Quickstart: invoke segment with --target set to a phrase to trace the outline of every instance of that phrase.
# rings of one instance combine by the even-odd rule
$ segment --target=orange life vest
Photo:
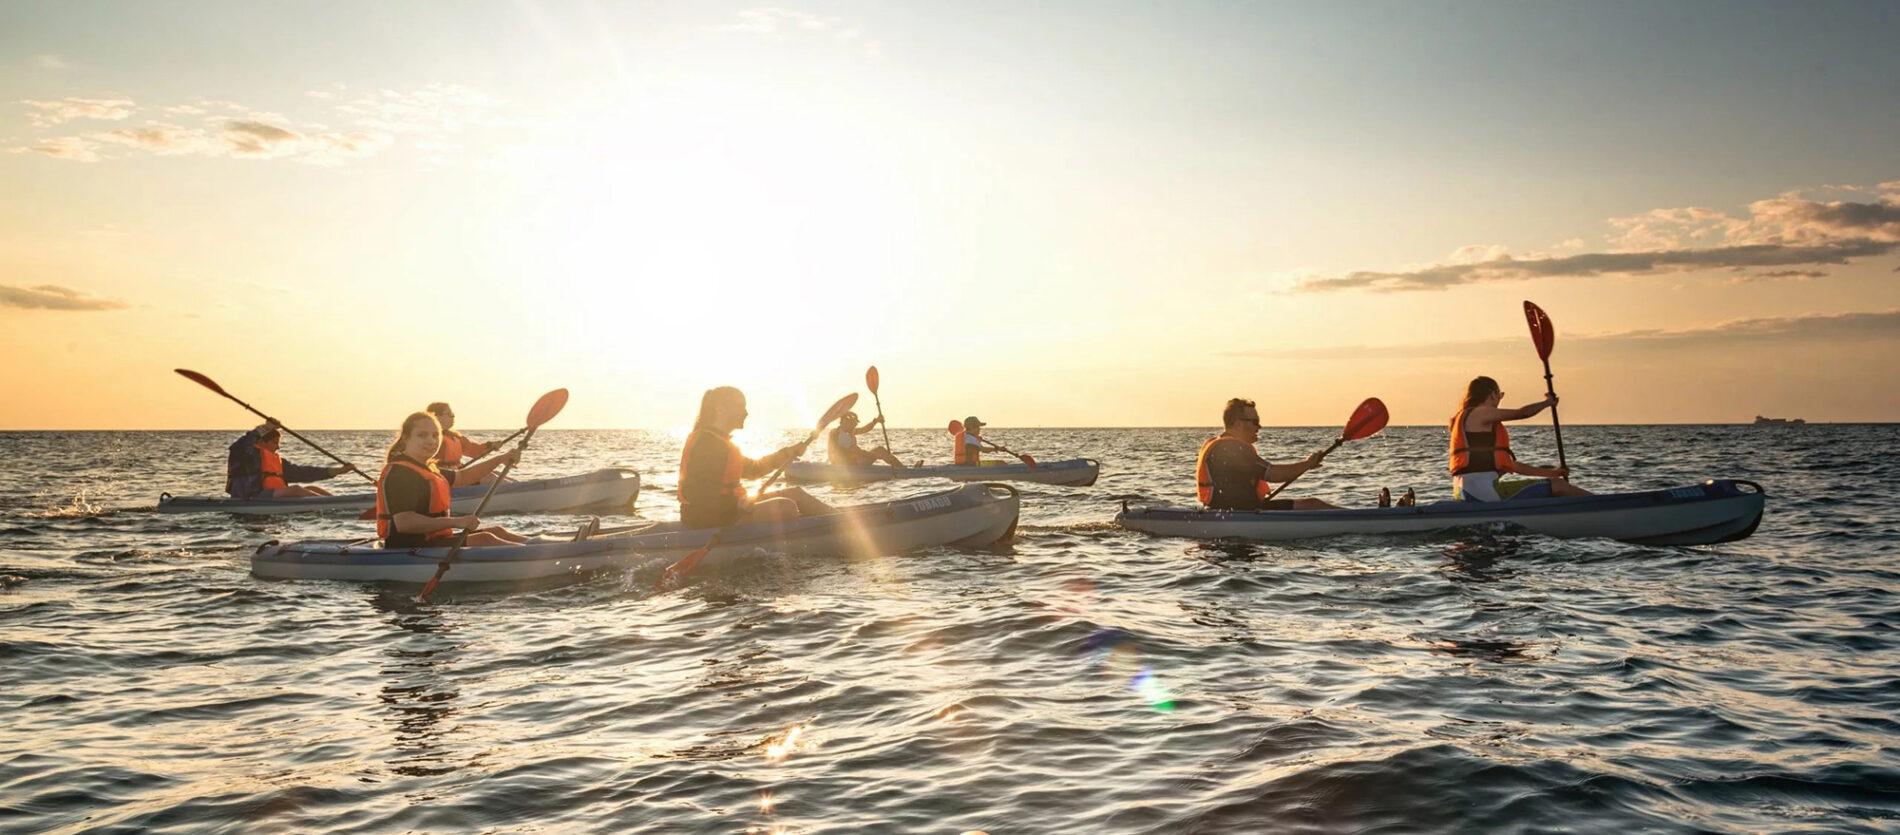
[[[263,489],[285,488],[287,484],[283,477],[283,467],[281,458],[277,452],[257,445],[256,449],[259,454]]]
[[[385,487],[388,478],[394,468],[400,466],[412,470],[425,478],[429,482],[431,489],[429,508],[424,515],[437,518],[448,516],[451,508],[451,489],[447,480],[442,476],[406,459],[398,459],[387,464],[378,479],[375,510],[378,536],[386,539],[394,532],[393,515],[388,508],[385,493]],[[453,538],[456,533],[451,527],[425,534],[425,539],[432,541]]]
[[[436,457],[439,466],[460,469],[464,456],[463,444],[465,439],[461,434],[452,430],[445,430],[441,433],[440,444]]]
[[[1229,441],[1247,446],[1251,451],[1254,447],[1235,437],[1223,434],[1205,442],[1199,452],[1196,471],[1197,496],[1202,505],[1211,505],[1214,485],[1207,461],[1209,453],[1215,445],[1225,441]],[[1263,477],[1256,480],[1254,487],[1257,498],[1264,500],[1272,491],[1271,485]]]
[[[1450,428],[1450,472],[1454,475],[1479,472],[1512,473],[1517,469],[1514,455],[1510,448],[1508,431],[1502,422],[1495,422],[1491,430],[1485,433],[1470,433],[1465,430],[1465,422],[1469,415],[1469,409],[1455,415]]]
[[[957,465],[965,465],[970,463],[966,457],[966,438],[969,434],[967,431],[954,433],[953,437],[955,446],[953,452],[953,463]]]
[[[731,439],[710,430],[696,429],[689,436],[683,448],[679,472],[681,481],[678,492],[684,515],[684,507],[693,500],[686,481],[691,470],[689,465],[703,443],[724,443],[727,454],[717,495],[730,496],[737,504],[747,496],[742,482],[743,478],[745,457],[739,448]]]

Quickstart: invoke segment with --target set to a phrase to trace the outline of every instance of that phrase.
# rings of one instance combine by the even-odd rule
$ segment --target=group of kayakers
[[[455,414],[448,403],[437,402],[405,418],[376,481],[376,520],[386,548],[409,548],[448,543],[458,529],[469,530],[468,546],[519,544],[528,540],[501,527],[482,527],[473,515],[451,515],[451,489],[494,480],[496,468],[519,462],[521,448],[486,458],[505,442],[477,442],[454,430]],[[742,483],[778,470],[805,453],[809,439],[755,459],[746,457],[730,437],[748,418],[745,394],[735,387],[723,386],[706,391],[680,459],[678,491],[681,521],[695,529],[831,514],[835,509],[796,486],[749,496]],[[1466,501],[1501,501],[1516,498],[1589,495],[1567,481],[1568,470],[1519,464],[1504,423],[1531,417],[1558,403],[1554,395],[1512,410],[1501,407],[1502,391],[1494,378],[1473,378],[1449,424],[1449,465],[1455,497]],[[1272,464],[1257,452],[1262,419],[1255,401],[1233,397],[1222,408],[1223,433],[1202,444],[1195,465],[1196,494],[1202,506],[1219,510],[1337,510],[1338,505],[1310,497],[1273,498],[1274,488],[1322,466],[1325,451],[1289,463]],[[356,470],[348,464],[320,468],[293,464],[279,455],[282,428],[272,419],[241,436],[229,449],[226,490],[236,498],[291,498],[332,495],[309,484]],[[882,415],[865,424],[847,410],[829,436],[829,461],[841,465],[906,467],[886,446],[862,447],[856,439],[883,423]],[[985,423],[973,415],[950,424],[953,465],[983,466],[982,451],[1001,448],[982,438]],[[1397,501],[1402,506],[1416,503],[1409,488]],[[1380,489],[1378,506],[1391,504],[1389,489]],[[1534,477],[1506,479],[1507,473]]]

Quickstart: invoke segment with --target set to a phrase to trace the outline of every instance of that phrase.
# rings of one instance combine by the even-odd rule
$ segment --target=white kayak
[[[506,482],[498,488],[484,513],[584,511],[616,513],[630,511],[640,488],[640,476],[632,470],[611,468],[569,477]],[[374,491],[333,496],[283,499],[260,498],[254,499],[161,495],[155,510],[161,513],[217,512],[256,515],[268,515],[315,512],[369,512],[375,507]],[[488,488],[484,485],[472,485],[452,489],[452,510],[458,514],[472,512]]]
[[[1051,462],[1040,462],[1034,467],[1018,462],[978,466],[941,465],[895,469],[886,465],[853,466],[795,461],[786,467],[786,477],[789,482],[811,484],[855,484],[903,479],[942,478],[957,481],[1013,481],[1070,486],[1089,486],[1095,484],[1101,466],[1097,460],[1083,458]]]
[[[773,554],[793,556],[841,555],[859,558],[892,555],[933,546],[982,547],[1012,536],[1021,507],[1016,490],[1004,484],[975,484],[900,501],[841,508],[838,514],[733,527],[697,567],[699,573]],[[578,542],[571,535],[540,538],[526,545],[465,548],[443,582],[522,582],[674,561],[704,545],[717,529],[689,529],[679,522],[660,522],[634,527],[604,530]],[[286,544],[266,543],[252,556],[252,573],[261,578],[427,583],[447,548],[383,549],[372,539],[361,544],[342,541],[312,541]]]
[[[1518,499],[1496,502],[1445,501],[1409,507],[1326,510],[1218,511],[1184,507],[1125,507],[1115,520],[1125,528],[1159,535],[1201,538],[1234,538],[1274,541],[1349,535],[1406,533],[1503,523],[1546,535],[1565,538],[1605,538],[1650,545],[1701,545],[1739,540],[1753,534],[1763,515],[1766,495],[1758,483],[1736,480],[1711,480],[1702,484],[1655,491],[1560,498]]]

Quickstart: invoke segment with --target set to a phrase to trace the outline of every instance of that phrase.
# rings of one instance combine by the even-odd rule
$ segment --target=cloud
[[[83,162],[98,162],[101,158],[97,152],[97,143],[79,137],[56,137],[39,142],[29,148],[32,152],[67,160]]]
[[[297,119],[230,101],[196,98],[187,103],[155,108],[173,121],[148,121],[134,126],[66,135],[40,136],[0,152],[35,153],[73,161],[94,162],[142,154],[256,159],[286,159],[310,164],[334,165],[377,154],[390,147],[398,134],[419,143],[437,141],[475,125],[490,126],[507,124],[493,111],[500,103],[473,89],[448,85],[432,85],[412,90],[385,90],[344,103],[317,97],[325,114],[314,119]],[[25,101],[30,121],[42,131],[78,119],[121,120],[133,114],[128,100],[70,98],[56,101]],[[347,122],[331,128],[329,122]]]
[[[69,97],[64,99],[46,101],[22,99],[20,103],[34,109],[28,112],[29,121],[37,127],[51,127],[76,119],[119,120],[132,116],[134,102],[122,99],[89,99]]]
[[[1848,264],[1853,259],[1885,255],[1900,249],[1900,195],[1888,194],[1872,202],[1814,201],[1792,192],[1749,204],[1749,217],[1737,218],[1707,207],[1661,209],[1609,222],[1621,232],[1615,239],[1622,249],[1606,252],[1516,257],[1496,246],[1463,246],[1444,262],[1393,271],[1356,271],[1337,276],[1314,276],[1297,283],[1293,292],[1364,290],[1383,292],[1438,290],[1465,284],[1567,277],[1676,274],[1716,269],[1744,269]],[[1685,243],[1709,243],[1695,248]]]
[[[225,128],[220,137],[234,155],[245,157],[267,157],[280,156],[294,151],[295,147],[304,141],[304,137],[296,132],[263,122],[235,120],[226,123]]]
[[[456,85],[434,84],[407,91],[381,90],[336,106],[336,112],[354,118],[359,126],[383,132],[406,134],[427,134],[458,133],[471,125],[496,125],[504,123],[493,111],[502,103],[477,90]]]
[[[124,301],[97,297],[69,288],[52,285],[42,285],[31,287],[0,285],[0,307],[73,311],[92,311],[122,309],[129,307]]]
[[[1783,278],[1810,279],[1825,277],[1828,273],[1818,270],[1780,270],[1754,274],[1752,278],[1779,279]]]
[[[207,146],[208,138],[203,130],[185,128],[174,125],[154,125],[150,127],[119,129],[88,135],[93,140],[135,148],[160,155],[173,155],[203,152]]]
[[[1649,351],[1699,345],[1776,345],[1802,341],[1900,340],[1900,310],[1887,311],[1736,320],[1707,327],[1676,330],[1641,330],[1602,334],[1565,334],[1559,339],[1567,346],[1584,345],[1615,348],[1638,348]],[[1493,357],[1505,352],[1523,350],[1526,342],[1522,337],[1403,345],[1278,349],[1226,352],[1223,356],[1292,360],[1379,360]]]
[[[33,57],[33,63],[37,68],[52,71],[59,71],[70,69],[71,65],[56,55],[44,54]]]
[[[718,31],[749,34],[776,40],[785,40],[799,36],[821,38],[862,47],[865,57],[875,61],[881,59],[883,54],[881,43],[868,38],[861,29],[837,17],[821,17],[801,12],[777,8],[759,8],[739,11],[736,16],[739,20],[718,26]]]

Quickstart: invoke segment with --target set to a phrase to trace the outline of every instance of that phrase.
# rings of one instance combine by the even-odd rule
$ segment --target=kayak
[[[905,500],[841,508],[838,514],[732,527],[698,566],[699,572],[756,560],[771,553],[795,556],[841,555],[864,558],[901,553],[934,546],[982,547],[1013,536],[1021,505],[1016,489],[1002,484],[974,484]],[[520,582],[675,561],[707,543],[717,529],[690,529],[677,521],[603,530],[577,542],[569,535],[540,537],[525,545],[466,548],[446,576],[444,582]],[[330,540],[283,544],[267,542],[252,556],[252,574],[261,578],[427,583],[447,548],[384,549],[376,539],[357,542]]]
[[[559,478],[504,482],[496,491],[484,514],[581,510],[620,512],[631,508],[641,486],[637,472],[619,468],[608,468],[585,474]],[[326,497],[242,499],[161,494],[156,510],[161,513],[225,512],[238,514],[265,515],[313,512],[370,512],[375,506],[374,491]],[[473,512],[487,490],[487,485],[471,485],[452,489],[452,513]]]
[[[1449,528],[1504,523],[1546,535],[1565,538],[1599,537],[1650,545],[1704,545],[1748,538],[1756,529],[1764,513],[1765,493],[1758,483],[1739,480],[1712,480],[1696,485],[1644,492],[1488,502],[1446,501],[1407,507],[1300,511],[1215,511],[1184,507],[1124,507],[1115,520],[1125,528],[1159,535],[1201,538],[1235,538],[1275,541],[1346,535],[1424,532]]]
[[[1034,467],[1018,462],[985,466],[942,465],[896,469],[886,465],[853,466],[793,461],[786,469],[786,478],[793,483],[853,484],[902,479],[944,478],[956,481],[1013,481],[1070,486],[1089,486],[1094,484],[1099,474],[1099,461],[1084,458],[1040,463]]]

